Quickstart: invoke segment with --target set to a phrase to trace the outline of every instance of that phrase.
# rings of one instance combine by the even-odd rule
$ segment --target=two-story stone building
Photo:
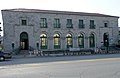
[[[96,13],[88,13],[78,12],[58,11],[49,10],[29,9],[4,9],[6,10],[2,10],[2,14],[4,31],[4,50],[7,51],[12,51],[12,50],[20,47],[21,50],[28,50],[30,46],[31,47],[35,49],[44,50],[65,50],[71,47],[74,48],[88,49],[92,48],[91,49],[98,47],[116,44],[118,40],[118,18],[120,17],[108,15]]]

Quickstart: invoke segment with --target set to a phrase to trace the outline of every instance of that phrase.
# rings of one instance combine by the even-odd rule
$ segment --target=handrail
[[[31,51],[35,50],[33,47],[29,46],[29,51]]]
[[[19,47],[14,49],[13,51],[13,55],[14,54],[16,55],[20,53],[20,45]]]

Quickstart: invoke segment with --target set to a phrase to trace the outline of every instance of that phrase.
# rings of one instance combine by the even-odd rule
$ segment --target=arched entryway
[[[78,35],[78,45],[80,48],[84,48],[84,35],[81,33],[82,34]]]
[[[103,44],[105,47],[109,46],[109,34],[108,33],[104,33],[103,38]]]
[[[28,34],[26,32],[22,32],[20,35],[20,46],[21,50],[28,50],[29,44]]]
[[[95,48],[95,36],[92,32],[89,37],[89,44],[90,48]]]

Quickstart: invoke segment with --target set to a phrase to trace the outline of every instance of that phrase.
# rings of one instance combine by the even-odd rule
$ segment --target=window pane
[[[108,24],[106,23],[104,23],[104,27],[108,27]]]
[[[59,45],[59,38],[54,38],[54,45]]]
[[[59,49],[60,47],[60,38],[59,34],[55,34],[54,37],[54,47],[55,49]]]
[[[95,29],[95,27],[94,20],[90,20],[90,27],[91,29]]]
[[[82,25],[83,25],[83,20],[79,20],[79,24]]]
[[[26,20],[22,20],[22,25],[27,25],[27,21]]]
[[[73,28],[72,19],[67,19],[67,25],[66,23],[67,28]]]
[[[73,46],[72,39],[72,35],[71,34],[67,34],[66,38],[67,42],[67,48],[72,47]]]
[[[68,38],[68,45],[72,45],[72,38]]]
[[[80,48],[84,48],[84,37],[82,33],[78,38],[78,44]]]
[[[46,23],[46,18],[41,18],[41,23]]]
[[[94,25],[94,20],[90,20],[90,25]]]
[[[60,28],[60,19],[56,18],[54,20],[54,27],[56,28]]]
[[[60,22],[60,20],[56,18],[55,20],[55,24],[59,24]]]
[[[72,24],[72,19],[67,19],[67,24]]]
[[[89,39],[90,47],[93,48],[95,47],[95,39],[94,34],[91,34]]]
[[[47,26],[47,19],[45,18],[41,18],[40,23],[40,27],[46,28]]]
[[[41,49],[47,49],[47,36],[44,34],[43,33],[40,37],[41,41]]]
[[[83,20],[79,20],[79,28],[84,28],[84,25]]]
[[[46,46],[46,38],[41,38],[42,40],[41,44],[42,46]]]

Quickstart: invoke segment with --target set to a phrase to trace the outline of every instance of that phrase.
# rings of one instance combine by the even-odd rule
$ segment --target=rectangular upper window
[[[23,19],[21,21],[22,26],[23,25],[27,25],[27,20]]]
[[[47,19],[45,18],[41,18],[40,21],[40,27],[43,28],[47,28]]]
[[[68,28],[73,28],[72,19],[67,19],[67,25],[66,23],[67,27]]]
[[[104,27],[108,27],[108,23],[104,23]]]
[[[72,19],[67,19],[67,24],[72,24]]]
[[[60,19],[59,18],[55,18],[54,21],[54,28],[60,28]]]
[[[83,20],[79,20],[79,28],[84,28],[84,21]]]
[[[94,20],[90,20],[90,29],[95,29],[95,27]]]

